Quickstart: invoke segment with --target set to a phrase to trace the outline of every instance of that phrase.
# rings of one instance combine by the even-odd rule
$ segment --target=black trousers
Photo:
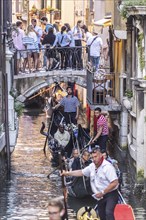
[[[99,200],[98,203],[98,209],[100,220],[115,220],[114,215],[114,211],[115,207],[118,202],[118,191],[116,190],[113,191],[104,195],[103,199]]]
[[[69,123],[77,124],[77,120],[75,119],[76,115],[76,112],[64,112],[64,116],[65,118],[66,124],[71,124]]]
[[[108,135],[102,135],[104,136],[100,136],[95,143],[96,146],[96,144],[100,146],[102,152],[106,152],[106,143],[108,139]]]
[[[75,46],[72,59],[73,59],[73,68],[82,69],[83,68],[82,53],[82,45],[81,40],[75,40]],[[79,47],[81,48],[76,48]]]

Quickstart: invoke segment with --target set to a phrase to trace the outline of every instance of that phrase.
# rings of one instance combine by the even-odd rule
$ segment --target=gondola
[[[71,125],[67,126],[64,120],[64,115],[62,109],[57,109],[59,110],[54,111],[51,116],[50,121],[47,132],[44,131],[45,127],[43,122],[42,126],[41,131],[40,129],[41,134],[45,135],[48,140],[48,146],[52,155],[52,166],[55,162],[55,166],[59,169],[58,167],[61,163],[61,167],[65,168],[64,164],[64,160],[61,160],[61,162],[59,162],[59,158],[58,153],[64,156],[64,151],[58,143],[58,141],[54,139],[54,135],[57,130],[60,123],[63,123],[68,131],[71,132],[71,136],[69,146],[69,152],[66,148],[65,150],[67,153],[66,157],[69,158],[71,157],[71,153],[73,148],[75,147],[79,149],[81,153],[83,149],[87,147],[87,144],[90,139],[90,137],[86,129],[82,128],[82,126],[81,125],[75,126],[71,124]],[[72,208],[76,211],[78,220],[88,220],[86,219],[95,220],[100,220],[98,216],[98,205],[96,200],[91,196],[92,194],[89,184],[89,181],[81,177],[75,177],[74,180],[68,183],[68,182],[67,178],[65,181],[65,185],[68,190],[68,196],[67,200],[68,206]],[[123,198],[120,195],[119,198],[121,197],[122,199],[121,198],[115,209],[115,220],[135,220],[132,208],[124,202]],[[69,218],[64,218],[67,219]]]

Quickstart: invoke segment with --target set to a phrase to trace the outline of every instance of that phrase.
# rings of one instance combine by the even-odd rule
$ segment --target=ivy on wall
[[[144,37],[144,33],[142,33],[138,35],[138,50],[139,54],[140,68],[142,72],[145,66],[145,59],[144,50],[143,43]]]

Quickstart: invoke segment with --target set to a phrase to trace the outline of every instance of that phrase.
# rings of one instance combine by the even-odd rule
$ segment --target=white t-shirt
[[[91,46],[90,47],[90,56],[99,57],[100,55],[101,50],[103,43],[102,39],[100,38],[102,37],[96,36],[93,36],[89,37],[89,38],[87,42],[87,45]],[[96,38],[94,41],[92,40],[95,38]],[[93,41],[93,44],[92,42]]]
[[[86,41],[86,43],[91,36],[92,38],[92,34],[89,32],[87,32],[85,33]]]
[[[64,131],[62,134],[58,129],[57,131],[54,135],[54,137],[59,143],[61,145],[64,147],[67,147],[65,146],[69,143],[70,137],[70,135],[68,131],[64,130]]]
[[[87,167],[82,170],[83,175],[89,177],[90,177],[90,182],[93,193],[97,194],[95,193],[101,192],[107,188],[109,184],[115,180],[118,180],[118,178],[114,168],[113,165],[104,159],[102,164],[97,168],[96,167],[94,163],[92,163]],[[118,186],[112,190],[112,191],[118,188]]]
[[[25,50],[25,46],[23,44],[23,38],[25,35],[25,34],[24,30],[23,30],[19,28],[18,27],[18,31],[13,31],[12,33],[12,37],[14,45],[17,50]]]

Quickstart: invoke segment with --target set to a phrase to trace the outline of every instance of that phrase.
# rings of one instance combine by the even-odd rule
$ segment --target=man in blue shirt
[[[54,32],[54,34],[56,34],[56,30],[52,24],[48,23],[48,21],[47,17],[43,17],[42,16],[41,21],[45,26],[45,29],[44,34],[48,34],[48,30],[51,28],[53,28]]]
[[[60,103],[55,106],[54,109],[56,109],[60,106],[63,106],[64,108],[64,113],[66,124],[71,124],[69,123],[77,124],[77,122],[79,115],[79,101],[77,97],[73,95],[73,91],[71,87],[68,87],[67,89],[67,93],[68,95],[62,99]]]

